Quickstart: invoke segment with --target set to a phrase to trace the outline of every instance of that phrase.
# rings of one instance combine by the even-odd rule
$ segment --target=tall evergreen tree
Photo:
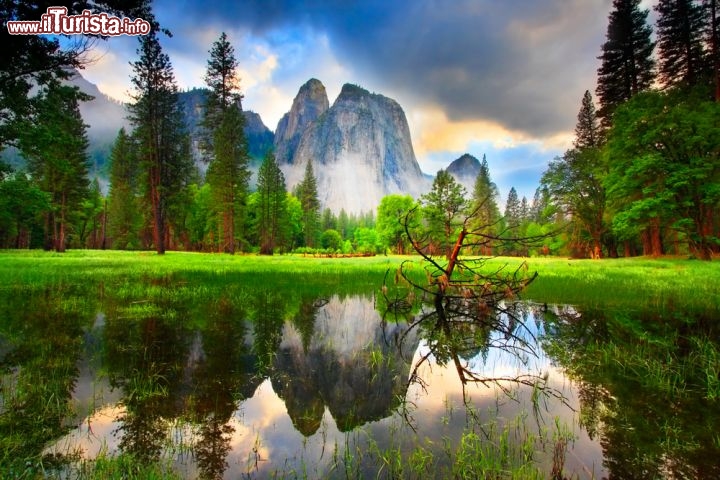
[[[91,183],[88,195],[83,202],[79,214],[79,227],[78,232],[80,248],[90,248],[95,249],[102,248],[104,243],[104,233],[106,206],[106,200],[103,196],[98,178],[94,178]]]
[[[611,124],[611,116],[616,107],[636,94],[649,88],[653,83],[655,76],[655,67],[652,55],[654,44],[651,39],[652,30],[647,22],[648,10],[640,10],[640,0],[613,0],[613,10],[610,14],[606,41],[603,45],[600,57],[601,65],[598,71],[597,88],[596,92],[600,105],[599,115],[605,128]]]
[[[579,149],[599,147],[601,143],[601,135],[600,128],[598,123],[597,114],[591,94],[586,90],[581,103],[581,108],[577,117],[577,122],[575,130],[575,137],[574,146]]]
[[[130,105],[130,120],[134,127],[134,134],[137,140],[139,161],[145,177],[145,198],[152,212],[153,243],[158,254],[164,254],[170,237],[168,214],[174,202],[184,197],[193,171],[193,164],[190,154],[189,139],[178,100],[178,92],[172,67],[168,56],[163,52],[155,31],[140,38],[139,59],[133,63],[133,74],[132,81],[135,91],[133,95],[134,103]]]
[[[66,250],[68,230],[74,216],[79,210],[88,193],[89,186],[86,126],[83,122],[78,105],[78,99],[88,99],[72,87],[64,86],[54,82],[41,92],[35,107],[36,114],[25,127],[20,142],[21,151],[28,161],[28,170],[43,191],[48,192],[50,199],[51,209],[46,218],[46,234],[45,249],[53,248],[60,253]]]
[[[284,239],[287,228],[287,194],[284,176],[278,165],[272,152],[268,151],[258,173],[257,190],[259,196],[258,201],[258,232],[260,244],[260,254],[273,255],[274,250]]]
[[[237,237],[236,226],[243,224],[242,208],[248,189],[249,172],[248,168],[249,158],[247,140],[244,133],[245,119],[242,113],[240,88],[237,73],[237,62],[234,56],[234,50],[223,32],[210,51],[205,81],[209,88],[202,125],[205,133],[204,149],[210,158],[210,163],[207,174],[207,181],[211,186],[219,218],[223,251],[234,254]]]
[[[509,228],[518,227],[522,220],[521,204],[515,187],[511,187],[510,191],[509,191],[504,212],[504,217]]]
[[[132,138],[122,128],[119,132],[110,155],[110,187],[108,197],[108,235],[112,241],[112,247],[117,249],[138,248],[139,244],[138,232],[142,219],[139,211],[138,198],[139,186],[137,180],[139,173],[139,168],[137,156]]]
[[[4,173],[0,172],[0,248],[30,248],[33,244],[32,231],[37,230],[41,231],[41,217],[50,210],[49,193],[42,191],[24,172]]]
[[[715,93],[715,100],[720,102],[720,12],[718,6],[718,0],[704,0],[706,35],[705,33],[706,53],[706,65],[705,69],[709,74]]]
[[[530,211],[530,220],[536,224],[543,225],[551,222],[551,213],[548,208],[551,206],[550,199],[550,194],[546,186],[541,185],[535,191]]]
[[[659,15],[657,22],[658,70],[659,81],[666,87],[679,85],[692,86],[698,84],[701,78],[703,62],[705,55],[703,47],[703,35],[705,31],[703,9],[695,0],[660,0],[655,8]]]
[[[469,207],[469,213],[473,217],[470,222],[470,228],[473,233],[488,235],[493,235],[497,233],[499,220],[501,216],[499,210],[497,203],[498,191],[497,186],[491,181],[488,163],[485,154],[483,156],[478,174],[475,180],[472,196]]]
[[[317,181],[313,171],[312,161],[308,161],[302,182],[298,186],[297,191],[303,212],[302,223],[305,246],[313,248],[318,245],[320,230],[320,202],[318,196]]]
[[[571,216],[573,227],[573,243],[578,255],[587,251],[586,242],[591,241],[590,249],[592,258],[600,258],[602,254],[602,241],[608,229],[604,219],[606,203],[605,189],[603,183],[605,172],[601,158],[597,132],[597,122],[591,96],[586,92],[583,98],[576,128],[575,148],[569,150],[562,156],[551,162],[541,181],[542,187],[546,188],[554,203],[566,214]]]

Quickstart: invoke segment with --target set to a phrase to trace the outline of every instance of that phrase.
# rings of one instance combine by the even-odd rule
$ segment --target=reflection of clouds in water
[[[45,451],[64,455],[69,452],[77,452],[84,458],[89,459],[97,457],[102,451],[113,452],[117,450],[121,437],[115,433],[120,425],[117,419],[125,414],[125,407],[118,403],[101,408],[90,416],[85,418],[80,425],[59,440]]]
[[[307,438],[294,429],[283,402],[273,390],[270,380],[265,380],[257,389],[253,397],[243,402],[231,421],[235,431],[230,442],[231,450],[227,458],[229,466],[225,473],[225,478],[238,478],[245,475],[267,477],[276,469],[297,470],[303,465],[320,473],[324,471],[332,459],[332,445],[342,445],[345,437],[337,428],[332,417],[326,408],[319,431]],[[312,477],[312,470],[307,473]]]

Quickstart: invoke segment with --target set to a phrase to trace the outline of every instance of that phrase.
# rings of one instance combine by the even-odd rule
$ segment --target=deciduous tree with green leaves
[[[718,250],[717,214],[720,203],[720,103],[708,101],[705,88],[699,88],[689,92],[674,90],[667,92],[647,92],[639,95],[617,111],[614,125],[609,137],[607,154],[612,160],[606,181],[608,195],[618,211],[612,225],[619,231],[635,231],[638,227],[647,226],[659,230],[663,227],[679,231],[684,234],[691,252],[699,258],[710,260],[713,250]],[[646,253],[657,255],[662,254],[662,245],[657,245],[651,238],[646,240]]]
[[[383,197],[378,208],[376,228],[383,242],[388,246],[394,249],[396,253],[403,255],[409,252],[410,245],[405,231],[404,220],[408,212],[417,206],[416,202],[411,196],[407,195],[392,194]],[[417,223],[410,226],[411,230],[416,230],[418,227]]]

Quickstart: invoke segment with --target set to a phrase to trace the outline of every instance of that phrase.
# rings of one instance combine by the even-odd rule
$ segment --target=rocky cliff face
[[[318,117],[303,133],[290,164],[286,163],[284,167],[287,184],[291,188],[301,181],[307,162],[312,161],[318,184],[318,192],[322,206],[337,212],[344,208],[348,212],[367,212],[375,209],[384,195],[396,193],[418,196],[429,188],[427,180],[423,175],[415,158],[406,117],[400,105],[391,99],[378,94],[373,94],[357,86],[346,84],[331,108]]]
[[[413,356],[419,344],[419,338],[415,330],[407,331],[407,325],[398,323],[385,324],[370,298],[352,297],[342,299],[334,295],[324,306],[315,309],[312,334],[306,344],[293,324],[289,322],[285,324],[282,341],[274,363],[274,370],[271,376],[273,389],[284,401],[294,425],[304,436],[311,436],[319,429],[326,406],[341,432],[349,431],[358,426],[389,416],[398,405],[398,397],[404,399]],[[404,339],[399,349],[396,345],[400,338]]]
[[[243,113],[245,117],[245,133],[248,143],[249,153],[252,159],[262,162],[268,150],[273,149],[274,135],[263,122],[260,115],[250,110],[244,110]]]
[[[329,103],[325,87],[318,79],[310,79],[300,89],[294,100],[290,111],[283,116],[277,126],[274,139],[276,160],[281,164],[294,164],[294,159],[297,148],[303,134],[329,107]]]
[[[479,160],[475,157],[466,153],[454,161],[448,166],[447,170],[459,183],[465,187],[469,194],[473,191],[475,180],[480,171],[481,165]]]
[[[203,88],[197,88],[179,93],[179,99],[185,118],[187,127],[192,139],[194,155],[203,172],[208,166],[199,163],[200,155],[199,146],[200,126],[204,113],[204,105],[206,101],[208,90]],[[244,129],[248,144],[249,152],[251,159],[251,166],[256,166],[260,164],[266,153],[273,145],[273,134],[263,122],[258,114],[249,110],[243,110],[246,124]]]

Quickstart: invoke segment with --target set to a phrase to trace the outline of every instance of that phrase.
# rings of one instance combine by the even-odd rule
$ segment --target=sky
[[[312,77],[325,84],[331,105],[345,83],[352,83],[397,100],[406,113],[416,156],[422,170],[432,175],[466,152],[488,160],[491,176],[504,198],[512,185],[530,200],[549,161],[571,147],[574,127],[582,96],[587,89],[594,95],[600,48],[605,38],[612,0],[314,0],[302,1],[284,0],[205,1],[157,0],[152,3],[157,20],[174,35],[160,38],[164,49],[171,59],[179,88],[202,87],[210,48],[223,30],[230,37],[239,65],[244,108],[257,112],[273,132],[281,116],[288,111],[300,86]],[[95,43],[89,56],[93,62],[81,73],[104,93],[125,101],[130,90],[131,61],[136,60],[137,38],[117,37]],[[654,1],[646,0],[642,6],[651,7]]]

